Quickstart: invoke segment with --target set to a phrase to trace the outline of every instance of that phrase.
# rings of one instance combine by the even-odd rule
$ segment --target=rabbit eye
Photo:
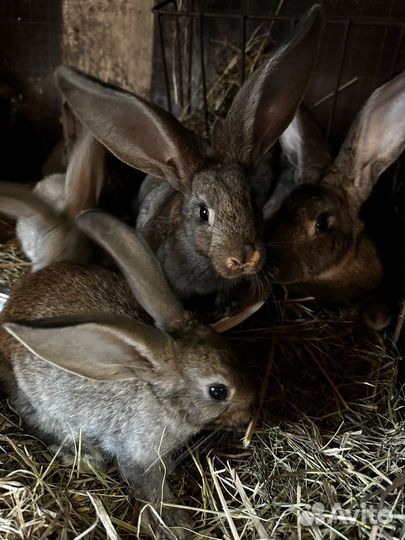
[[[331,220],[332,215],[326,212],[322,212],[318,217],[315,226],[316,233],[320,233],[325,232],[330,228]]]
[[[206,222],[208,222],[209,218],[209,212],[208,208],[204,205],[200,205],[200,217],[201,221]]]
[[[217,401],[221,401],[225,400],[228,396],[229,392],[227,386],[222,384],[213,384],[209,386],[209,394],[211,398]]]

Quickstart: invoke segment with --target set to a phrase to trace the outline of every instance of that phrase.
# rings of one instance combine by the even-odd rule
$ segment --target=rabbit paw
[[[57,454],[65,466],[71,466],[74,464],[79,464],[82,471],[89,471],[93,468],[100,470],[106,469],[105,461],[101,453],[93,447],[87,446],[81,450],[80,454],[69,446],[61,446],[54,444],[49,446],[49,449],[52,453]]]

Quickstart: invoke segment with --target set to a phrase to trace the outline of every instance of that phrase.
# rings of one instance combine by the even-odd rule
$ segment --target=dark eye
[[[315,225],[315,229],[317,233],[325,232],[329,229],[331,221],[331,214],[330,214],[326,212],[322,212],[318,217]]]
[[[226,386],[222,384],[213,384],[209,386],[209,394],[211,398],[217,401],[221,401],[225,400],[228,396],[229,391],[228,390],[227,386]]]
[[[201,221],[206,222],[208,222],[209,218],[209,212],[208,208],[204,205],[200,205],[200,217]]]

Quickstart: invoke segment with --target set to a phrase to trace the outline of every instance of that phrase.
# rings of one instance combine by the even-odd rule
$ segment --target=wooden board
[[[153,0],[63,0],[63,62],[103,80],[134,92],[145,97],[149,97],[151,81],[154,36],[152,8],[154,4]]]

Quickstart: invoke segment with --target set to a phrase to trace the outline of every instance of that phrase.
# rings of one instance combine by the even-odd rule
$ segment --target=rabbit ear
[[[3,325],[4,329],[35,355],[48,362],[69,372],[88,378],[103,381],[137,379],[152,380],[164,365],[161,359],[165,357],[164,350],[169,340],[168,336],[156,328],[140,324],[128,317],[105,314],[98,314],[94,316],[83,316],[19,322],[15,323],[9,322]]]
[[[267,152],[287,127],[291,121],[304,93],[315,62],[324,24],[324,9],[319,5],[314,5],[297,27],[291,39],[275,51],[271,58],[250,75],[238,92],[227,115],[219,138],[217,152],[228,159],[250,165],[259,157]]]
[[[157,260],[155,256],[142,238],[137,232],[114,217],[104,212],[96,210],[83,212],[77,219],[77,223],[80,229],[92,239],[100,245],[113,257],[125,276],[134,296],[154,320],[157,326],[168,331],[174,330],[184,325],[185,311],[170,289]]]
[[[105,149],[97,139],[95,139],[91,133],[86,132],[74,146],[69,162],[66,174],[65,189],[66,206],[65,213],[72,219],[82,211],[91,208],[98,206],[98,202],[105,179]]]
[[[379,176],[399,157],[405,146],[405,71],[374,91],[357,116],[343,144],[335,163],[340,170],[350,183],[347,188],[355,204],[359,206],[366,200]]]
[[[26,187],[21,185],[5,182],[0,182],[0,212],[5,214],[14,219],[25,217],[31,217],[34,215],[41,219],[45,228],[61,225],[66,221],[61,214],[57,213],[49,204]]]
[[[56,72],[57,81],[64,98],[84,124],[102,144],[106,146],[115,156],[129,165],[149,174],[163,178],[180,191],[188,191],[195,172],[201,167],[204,160],[200,151],[198,139],[171,114],[139,97],[120,90],[105,86],[65,66],[60,66]]]
[[[289,161],[293,166],[295,170],[295,178],[297,183],[302,182],[316,182],[323,176],[331,162],[331,158],[320,130],[313,116],[309,110],[305,105],[301,104],[293,120],[280,138],[280,144]]]

